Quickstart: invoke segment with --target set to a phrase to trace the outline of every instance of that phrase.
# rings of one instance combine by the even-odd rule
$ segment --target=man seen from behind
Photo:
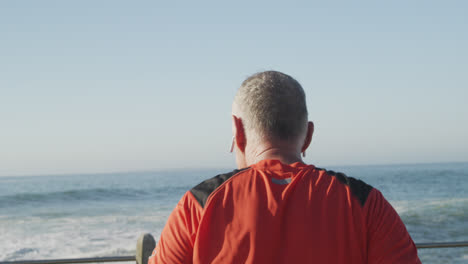
[[[233,142],[238,170],[218,175],[199,184],[184,195],[170,216],[154,251],[148,263],[192,263],[196,264],[217,263],[340,263],[357,264],[370,263],[420,263],[415,246],[399,216],[378,190],[367,184],[351,177],[305,164],[301,157],[310,145],[314,129],[313,123],[309,122],[304,90],[298,82],[288,75],[273,70],[255,74],[244,81],[236,94],[232,108]]]

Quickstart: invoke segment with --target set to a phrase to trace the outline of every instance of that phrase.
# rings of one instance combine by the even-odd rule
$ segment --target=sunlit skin
[[[245,128],[242,118],[232,113],[232,126],[234,138],[234,147],[236,158],[236,162],[239,169],[247,167],[262,160],[269,159],[273,159],[281,161],[284,164],[291,164],[297,162],[302,162],[301,153],[305,153],[311,142],[314,129],[314,124],[310,120],[307,124],[307,129],[303,130],[306,131],[300,135],[297,140],[293,141],[265,140],[259,140],[251,142],[247,140]]]

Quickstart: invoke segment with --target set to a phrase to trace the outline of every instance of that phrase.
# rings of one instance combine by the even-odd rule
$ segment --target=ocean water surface
[[[178,201],[185,192],[203,180],[229,170],[190,170],[74,175],[0,177],[0,261],[88,257],[130,255],[135,253],[136,241],[142,233],[152,233],[157,240],[168,216]],[[361,179],[380,190],[399,213],[416,243],[439,242],[468,241],[468,163],[447,163],[439,164],[330,167],[326,168],[343,172],[349,176]],[[453,249],[419,249],[418,253],[423,263],[468,263],[468,248],[457,248]]]

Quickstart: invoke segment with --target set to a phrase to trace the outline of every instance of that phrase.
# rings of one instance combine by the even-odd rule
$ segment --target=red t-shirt
[[[275,160],[264,160],[246,169],[216,176],[201,183],[185,194],[171,214],[151,257],[148,263],[193,263],[197,264],[216,263],[357,263],[420,263],[416,248],[403,223],[396,212],[379,191],[361,181],[342,174],[299,163],[287,165]]]

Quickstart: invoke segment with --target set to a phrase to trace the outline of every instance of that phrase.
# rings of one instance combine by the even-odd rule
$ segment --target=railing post
[[[147,233],[140,236],[137,242],[136,255],[135,257],[138,264],[146,264],[148,263],[148,259],[151,255],[156,245],[155,239],[154,238],[151,234]]]

